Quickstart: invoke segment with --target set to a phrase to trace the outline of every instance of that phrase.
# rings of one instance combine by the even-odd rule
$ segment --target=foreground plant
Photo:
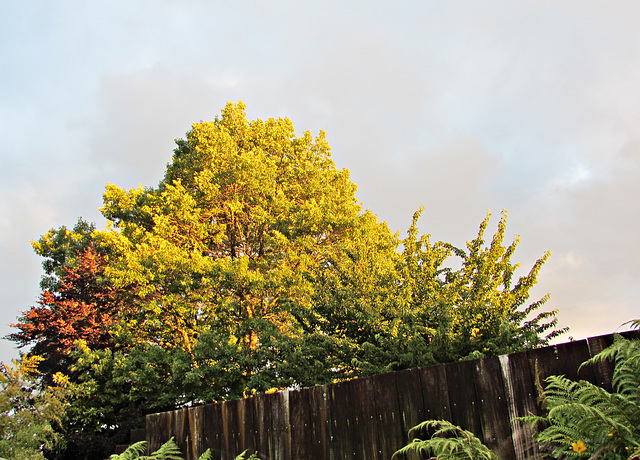
[[[562,376],[552,376],[546,379],[547,385],[544,392],[543,407],[548,411],[545,417],[536,416],[524,417],[520,420],[536,425],[546,426],[534,437],[540,446],[555,458],[579,458],[640,459],[640,341],[626,339],[616,334],[612,345],[581,365],[583,366],[593,364],[607,360],[614,363],[613,382],[613,394],[587,381],[574,382]],[[638,327],[638,322],[634,321],[634,326]]]
[[[130,446],[121,454],[110,455],[109,460],[184,460],[182,454],[173,437],[164,444],[156,451],[149,456],[142,455],[146,450],[148,442],[144,441],[138,442]],[[248,457],[245,457],[247,450],[235,457],[235,460],[251,460],[259,458],[252,454]],[[197,460],[213,460],[213,456],[209,448]]]
[[[413,452],[419,454],[421,458],[433,457],[439,459],[463,459],[476,460],[480,459],[493,460],[499,460],[498,456],[485,445],[472,433],[444,420],[430,420],[413,427],[409,432],[409,437],[413,439],[409,444],[394,453],[394,456]],[[434,433],[427,439],[420,439],[430,432]]]
[[[0,362],[0,457],[15,460],[25,460],[44,459],[44,451],[54,452],[64,446],[64,441],[59,431],[64,415],[66,388],[66,379],[58,374],[54,375],[54,386],[47,386],[43,388],[40,384],[40,375],[36,368],[41,358],[24,355],[20,361],[14,361],[12,366]]]

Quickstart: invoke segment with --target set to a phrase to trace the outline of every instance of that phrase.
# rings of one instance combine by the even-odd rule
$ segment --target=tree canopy
[[[290,119],[246,120],[244,103],[228,104],[214,121],[195,123],[184,139],[178,140],[173,158],[158,186],[125,190],[109,183],[106,188],[102,212],[109,224],[102,230],[80,220],[74,229],[53,229],[33,245],[45,259],[41,301],[22,315],[10,339],[42,356],[44,373],[64,372],[75,386],[68,431],[84,436],[88,430],[104,438],[146,412],[236,397],[277,388],[310,386],[387,371],[519,350],[546,344],[557,334],[555,312],[536,312],[548,297],[528,303],[529,293],[548,254],[544,254],[524,277],[513,279],[517,264],[511,261],[519,239],[505,245],[506,211],[488,245],[484,239],[491,214],[481,223],[477,236],[463,249],[444,242],[431,243],[429,234],[419,236],[417,211],[405,239],[394,233],[370,211],[362,209],[348,171],[335,166],[324,133],[296,135]]]

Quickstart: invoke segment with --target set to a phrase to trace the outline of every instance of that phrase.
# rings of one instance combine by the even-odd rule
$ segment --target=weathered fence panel
[[[515,458],[515,454],[512,439],[512,430],[510,424],[510,418],[500,361],[498,357],[491,357],[474,361],[474,370],[473,381],[475,382],[476,394],[478,402],[477,407],[480,421],[481,433],[477,432],[477,436],[481,436],[485,444],[490,448],[502,459]]]
[[[332,432],[330,408],[328,400],[327,386],[321,386],[306,389],[306,392],[309,396],[309,410],[311,425],[312,442],[311,455],[307,458],[316,459],[329,459],[329,448],[332,437]]]
[[[397,393],[396,377],[396,373],[390,373],[377,376],[373,379],[373,395],[375,402],[376,411],[375,415],[377,430],[377,438],[378,456],[373,458],[381,458],[390,459],[393,454],[402,444],[403,437]]]
[[[537,395],[536,383],[527,352],[522,352],[499,357],[509,413],[509,420],[513,420],[517,417],[542,414]],[[518,422],[511,422],[512,434],[512,440],[514,448],[514,458],[519,460],[526,459],[541,459],[541,455],[532,437],[533,432],[529,426]]]
[[[529,426],[510,422],[516,417],[542,413],[540,398],[545,378],[551,375],[564,375],[570,378],[590,381],[611,390],[612,364],[607,362],[578,369],[580,364],[601,351],[613,342],[613,335],[607,335],[508,355],[434,366],[385,374],[318,387],[281,392],[147,416],[145,431],[150,450],[155,450],[173,436],[188,460],[195,459],[210,448],[215,459],[233,459],[242,452],[255,453],[262,459],[282,460],[305,459],[332,460],[353,459],[390,460],[396,450],[408,442],[408,430],[422,421],[430,419],[445,419],[473,432],[503,459],[541,459]],[[137,429],[131,438],[142,439],[142,431]],[[624,335],[639,337],[640,333],[632,332]]]
[[[425,420],[451,420],[451,415],[447,382],[447,378],[444,364],[438,365],[420,369],[423,398],[423,402],[425,407]]]

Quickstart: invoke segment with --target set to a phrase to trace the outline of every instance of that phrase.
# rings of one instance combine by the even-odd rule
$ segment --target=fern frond
[[[612,345],[584,363],[581,367],[606,360],[614,363],[613,382],[614,393],[610,393],[594,384],[584,381],[575,382],[562,376],[551,376],[545,380],[543,407],[547,412],[547,417],[523,417],[518,420],[532,424],[546,423],[546,427],[534,436],[542,448],[548,451],[555,458],[580,458],[627,459],[640,449],[640,369],[640,342],[625,339],[617,334]]]
[[[183,460],[183,455],[181,451],[175,442],[173,436],[170,440],[165,443],[156,451],[147,457],[140,457],[140,460]]]
[[[441,459],[470,459],[499,460],[499,458],[472,433],[450,423],[451,422],[440,420],[429,420],[418,425],[412,428],[409,433],[409,437],[413,438],[419,433],[423,433],[429,431],[434,431],[433,435],[429,439],[425,440],[414,438],[412,442],[400,449],[394,454],[405,454],[410,452],[414,452],[424,456],[432,456]]]
[[[123,453],[119,454],[114,454],[109,457],[109,460],[135,460],[139,458],[145,451],[147,447],[147,441],[140,441],[128,447]]]
[[[640,386],[640,341],[636,340],[628,340],[619,335],[615,335],[613,344],[586,362],[581,366],[592,364],[606,360],[614,363],[614,371],[612,379],[613,387],[617,393],[626,395],[635,405],[640,405],[640,393],[638,389]]]
[[[208,449],[200,456],[199,456],[198,460],[213,460],[213,456],[211,451],[212,450]]]
[[[631,324],[631,327],[634,329],[640,329],[640,319],[634,319],[636,320],[631,320],[622,324],[621,326],[628,325],[626,324]]]

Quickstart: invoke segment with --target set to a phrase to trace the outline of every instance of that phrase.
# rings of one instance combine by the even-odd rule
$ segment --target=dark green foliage
[[[91,234],[95,229],[95,224],[85,221],[81,217],[70,231],[65,225],[57,229],[51,229],[36,242],[32,240],[32,245],[37,254],[45,259],[42,263],[43,269],[46,274],[42,276],[41,283],[41,289],[53,292],[57,290],[58,283],[60,275],[64,273],[64,267],[72,267],[78,253],[83,251],[90,246],[92,241]]]

